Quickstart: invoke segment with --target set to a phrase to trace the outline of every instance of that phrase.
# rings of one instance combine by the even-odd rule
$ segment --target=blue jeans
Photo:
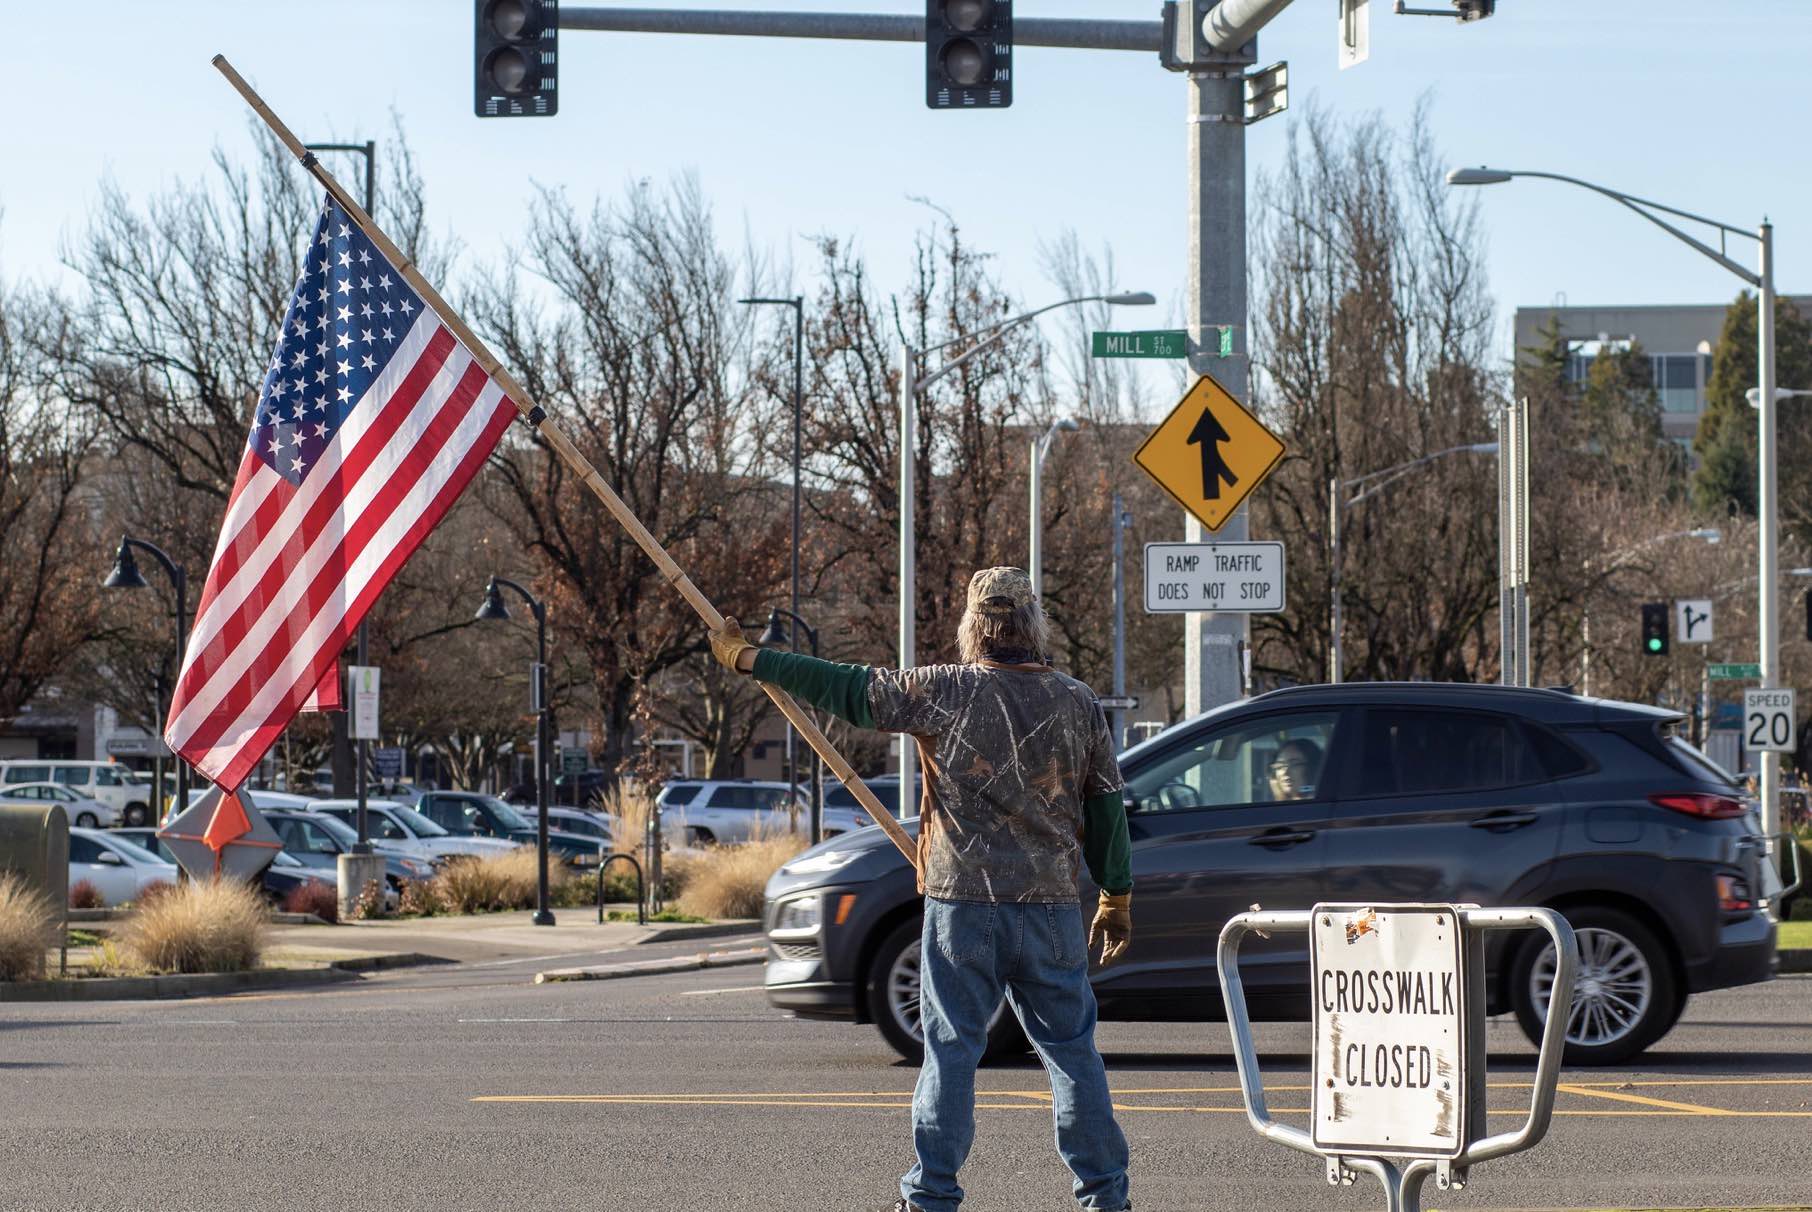
[[[987,1023],[1004,993],[1051,1078],[1057,1150],[1075,1177],[1073,1189],[1080,1208],[1112,1212],[1128,1208],[1128,1146],[1115,1120],[1103,1062],[1093,1043],[1097,1006],[1087,975],[1086,938],[1079,904],[949,902],[927,897],[921,953],[921,1012],[926,1053],[912,1104],[916,1163],[901,1181],[901,1195],[927,1212],[955,1212],[964,1197],[956,1175],[971,1149],[974,1133],[975,1071],[987,1043]]]

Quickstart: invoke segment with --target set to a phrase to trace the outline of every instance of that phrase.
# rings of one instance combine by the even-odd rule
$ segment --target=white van
[[[130,770],[115,762],[35,759],[11,759],[0,762],[0,792],[7,785],[23,783],[53,781],[67,786],[77,793],[117,809],[125,825],[147,825],[151,792],[149,787],[134,780]]]

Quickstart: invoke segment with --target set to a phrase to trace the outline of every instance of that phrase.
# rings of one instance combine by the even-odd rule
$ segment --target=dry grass
[[[768,880],[779,867],[806,848],[806,839],[784,833],[770,836],[759,836],[747,843],[715,846],[688,859],[684,864],[683,883],[677,904],[682,912],[715,919],[760,917],[763,905],[763,891]]]
[[[533,847],[522,847],[495,857],[454,857],[432,878],[435,899],[451,913],[468,913],[527,908],[535,905],[537,890],[537,857]],[[550,865],[550,884],[564,879],[564,867]]]
[[[603,793],[601,808],[613,823],[613,834],[617,849],[639,854],[645,842],[649,822],[654,814],[654,796],[651,790],[642,784],[623,778],[613,787]]]
[[[42,977],[46,951],[57,943],[57,929],[61,920],[49,899],[15,873],[0,873],[0,980],[21,980]]]
[[[187,973],[243,971],[257,966],[262,950],[268,917],[261,895],[249,885],[236,881],[191,881],[151,899],[142,897],[138,908],[119,931],[124,955],[151,970]]]

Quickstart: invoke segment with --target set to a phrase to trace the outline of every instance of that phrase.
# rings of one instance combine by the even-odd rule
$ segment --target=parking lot
[[[9,1006],[0,1011],[0,1064],[9,1097],[0,1106],[0,1208],[282,1207],[363,1204],[408,1208],[787,1209],[839,1211],[884,1207],[911,1152],[905,1112],[916,1071],[897,1061],[871,1028],[789,1020],[766,1007],[756,966],[585,984],[530,985],[531,964],[512,962],[392,974],[340,989],[179,1002]],[[1632,1070],[1566,1072],[1550,1139],[1531,1153],[1478,1168],[1466,1193],[1429,1195],[1432,1206],[1488,1208],[1812,1204],[1804,1151],[1812,1135],[1812,977],[1697,997],[1680,1026]],[[1138,1208],[1371,1209],[1382,1203],[1376,1189],[1329,1190],[1312,1160],[1261,1142],[1245,1124],[1224,1026],[1104,1024],[1100,1034],[1134,1156]],[[983,1071],[977,1148],[965,1176],[972,1206],[982,1212],[1059,1209],[1069,1204],[1066,1176],[1051,1151],[1047,1087],[1035,1061]],[[1273,1109],[1300,1122],[1306,1078],[1306,1027],[1259,1027]],[[1493,1128],[1510,1127],[1527,1097],[1533,1055],[1511,1021],[1491,1024]]]

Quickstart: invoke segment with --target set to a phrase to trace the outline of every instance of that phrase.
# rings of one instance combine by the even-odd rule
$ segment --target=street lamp
[[[1812,390],[1790,389],[1776,387],[1774,397],[1777,402],[1800,397],[1812,397]],[[1750,388],[1745,393],[1745,397],[1751,408],[1759,408],[1761,395],[1760,390],[1756,388]]]
[[[153,543],[122,535],[113,569],[103,582],[103,587],[110,589],[148,589],[148,583],[140,572],[131,548],[143,550],[157,561],[171,581],[175,595],[176,653],[175,667],[180,680],[188,630],[185,570]],[[175,757],[177,779],[176,810],[180,812],[188,808],[189,766],[185,759],[178,753]],[[162,804],[153,806],[147,824],[161,824]],[[165,724],[168,711],[165,706]]]
[[[787,644],[796,649],[798,633],[802,631],[807,637],[812,657],[819,655],[819,634],[802,617],[792,611],[774,606],[771,610],[767,626],[757,640],[757,644],[765,648],[776,648]],[[814,846],[823,840],[823,786],[821,760],[814,750],[811,783],[812,787],[809,832],[811,842]],[[782,615],[791,621],[791,629],[782,629]],[[789,770],[789,787],[796,785]]]
[[[1637,554],[1659,544],[1677,539],[1693,539],[1712,545],[1720,543],[1723,537],[1720,529],[1713,527],[1701,527],[1665,533],[1596,558],[1587,563],[1588,570],[1601,566],[1606,573],[1613,571]],[[1589,586],[1582,612],[1581,692],[1586,697],[1592,696],[1592,679],[1591,600]]]
[[[1758,431],[1758,620],[1762,688],[1777,688],[1779,676],[1778,518],[1776,460],[1776,401],[1775,301],[1772,225],[1764,220],[1755,232],[1568,176],[1544,172],[1479,168],[1456,168],[1446,175],[1449,185],[1490,185],[1521,177],[1553,180],[1585,188],[1621,204],[1758,289]],[[1761,786],[1764,832],[1772,836],[1781,830],[1779,792],[1780,754],[1771,750],[1762,753]],[[1759,246],[1758,270],[1752,271],[1728,256],[1724,250],[1730,235],[1756,240]],[[1716,249],[1662,218],[1663,213],[1717,230],[1719,245]]]
[[[1074,419],[1062,419],[1052,423],[1045,433],[1031,441],[1029,472],[1030,502],[1029,545],[1029,572],[1034,595],[1042,597],[1042,468],[1044,460],[1060,432],[1078,432],[1079,426]]]
[[[1371,497],[1417,468],[1449,456],[1465,453],[1496,454],[1500,443],[1493,441],[1451,447],[1350,479],[1331,478],[1329,488],[1330,643],[1329,652],[1329,681],[1336,684],[1343,682],[1343,641],[1341,530],[1345,510]],[[1364,490],[1349,498],[1344,493],[1365,484]]]
[[[499,590],[506,587],[518,594],[529,606],[537,626],[537,658],[531,672],[531,701],[538,717],[535,753],[537,808],[537,909],[532,921],[537,926],[554,926],[555,920],[549,906],[549,852],[548,835],[550,802],[549,789],[551,739],[546,654],[546,609],[543,603],[514,581],[493,575],[488,583],[484,600],[474,617],[478,621],[507,620],[512,617]]]
[[[793,440],[792,465],[791,576],[790,616],[797,621],[800,601],[802,413],[803,315],[803,296],[789,298],[753,297],[737,300],[742,305],[780,305],[792,308],[794,313]],[[785,753],[786,775],[789,786],[796,785],[796,731],[788,721],[785,733]],[[791,636],[790,649],[797,651],[797,633]]]
[[[1066,299],[1005,319],[971,334],[962,334],[921,352],[905,342],[901,350],[900,391],[899,560],[899,644],[901,668],[910,668],[916,660],[916,543],[914,509],[914,461],[916,450],[916,400],[920,393],[1017,329],[1037,317],[1058,308],[1098,301],[1113,306],[1140,306],[1156,304],[1155,296],[1148,292],[1123,292]],[[910,814],[912,790],[916,780],[916,748],[911,737],[901,736],[899,768],[901,779],[898,813],[902,818]],[[928,374],[920,374],[919,363],[923,357],[966,341],[974,343],[965,352]]]

